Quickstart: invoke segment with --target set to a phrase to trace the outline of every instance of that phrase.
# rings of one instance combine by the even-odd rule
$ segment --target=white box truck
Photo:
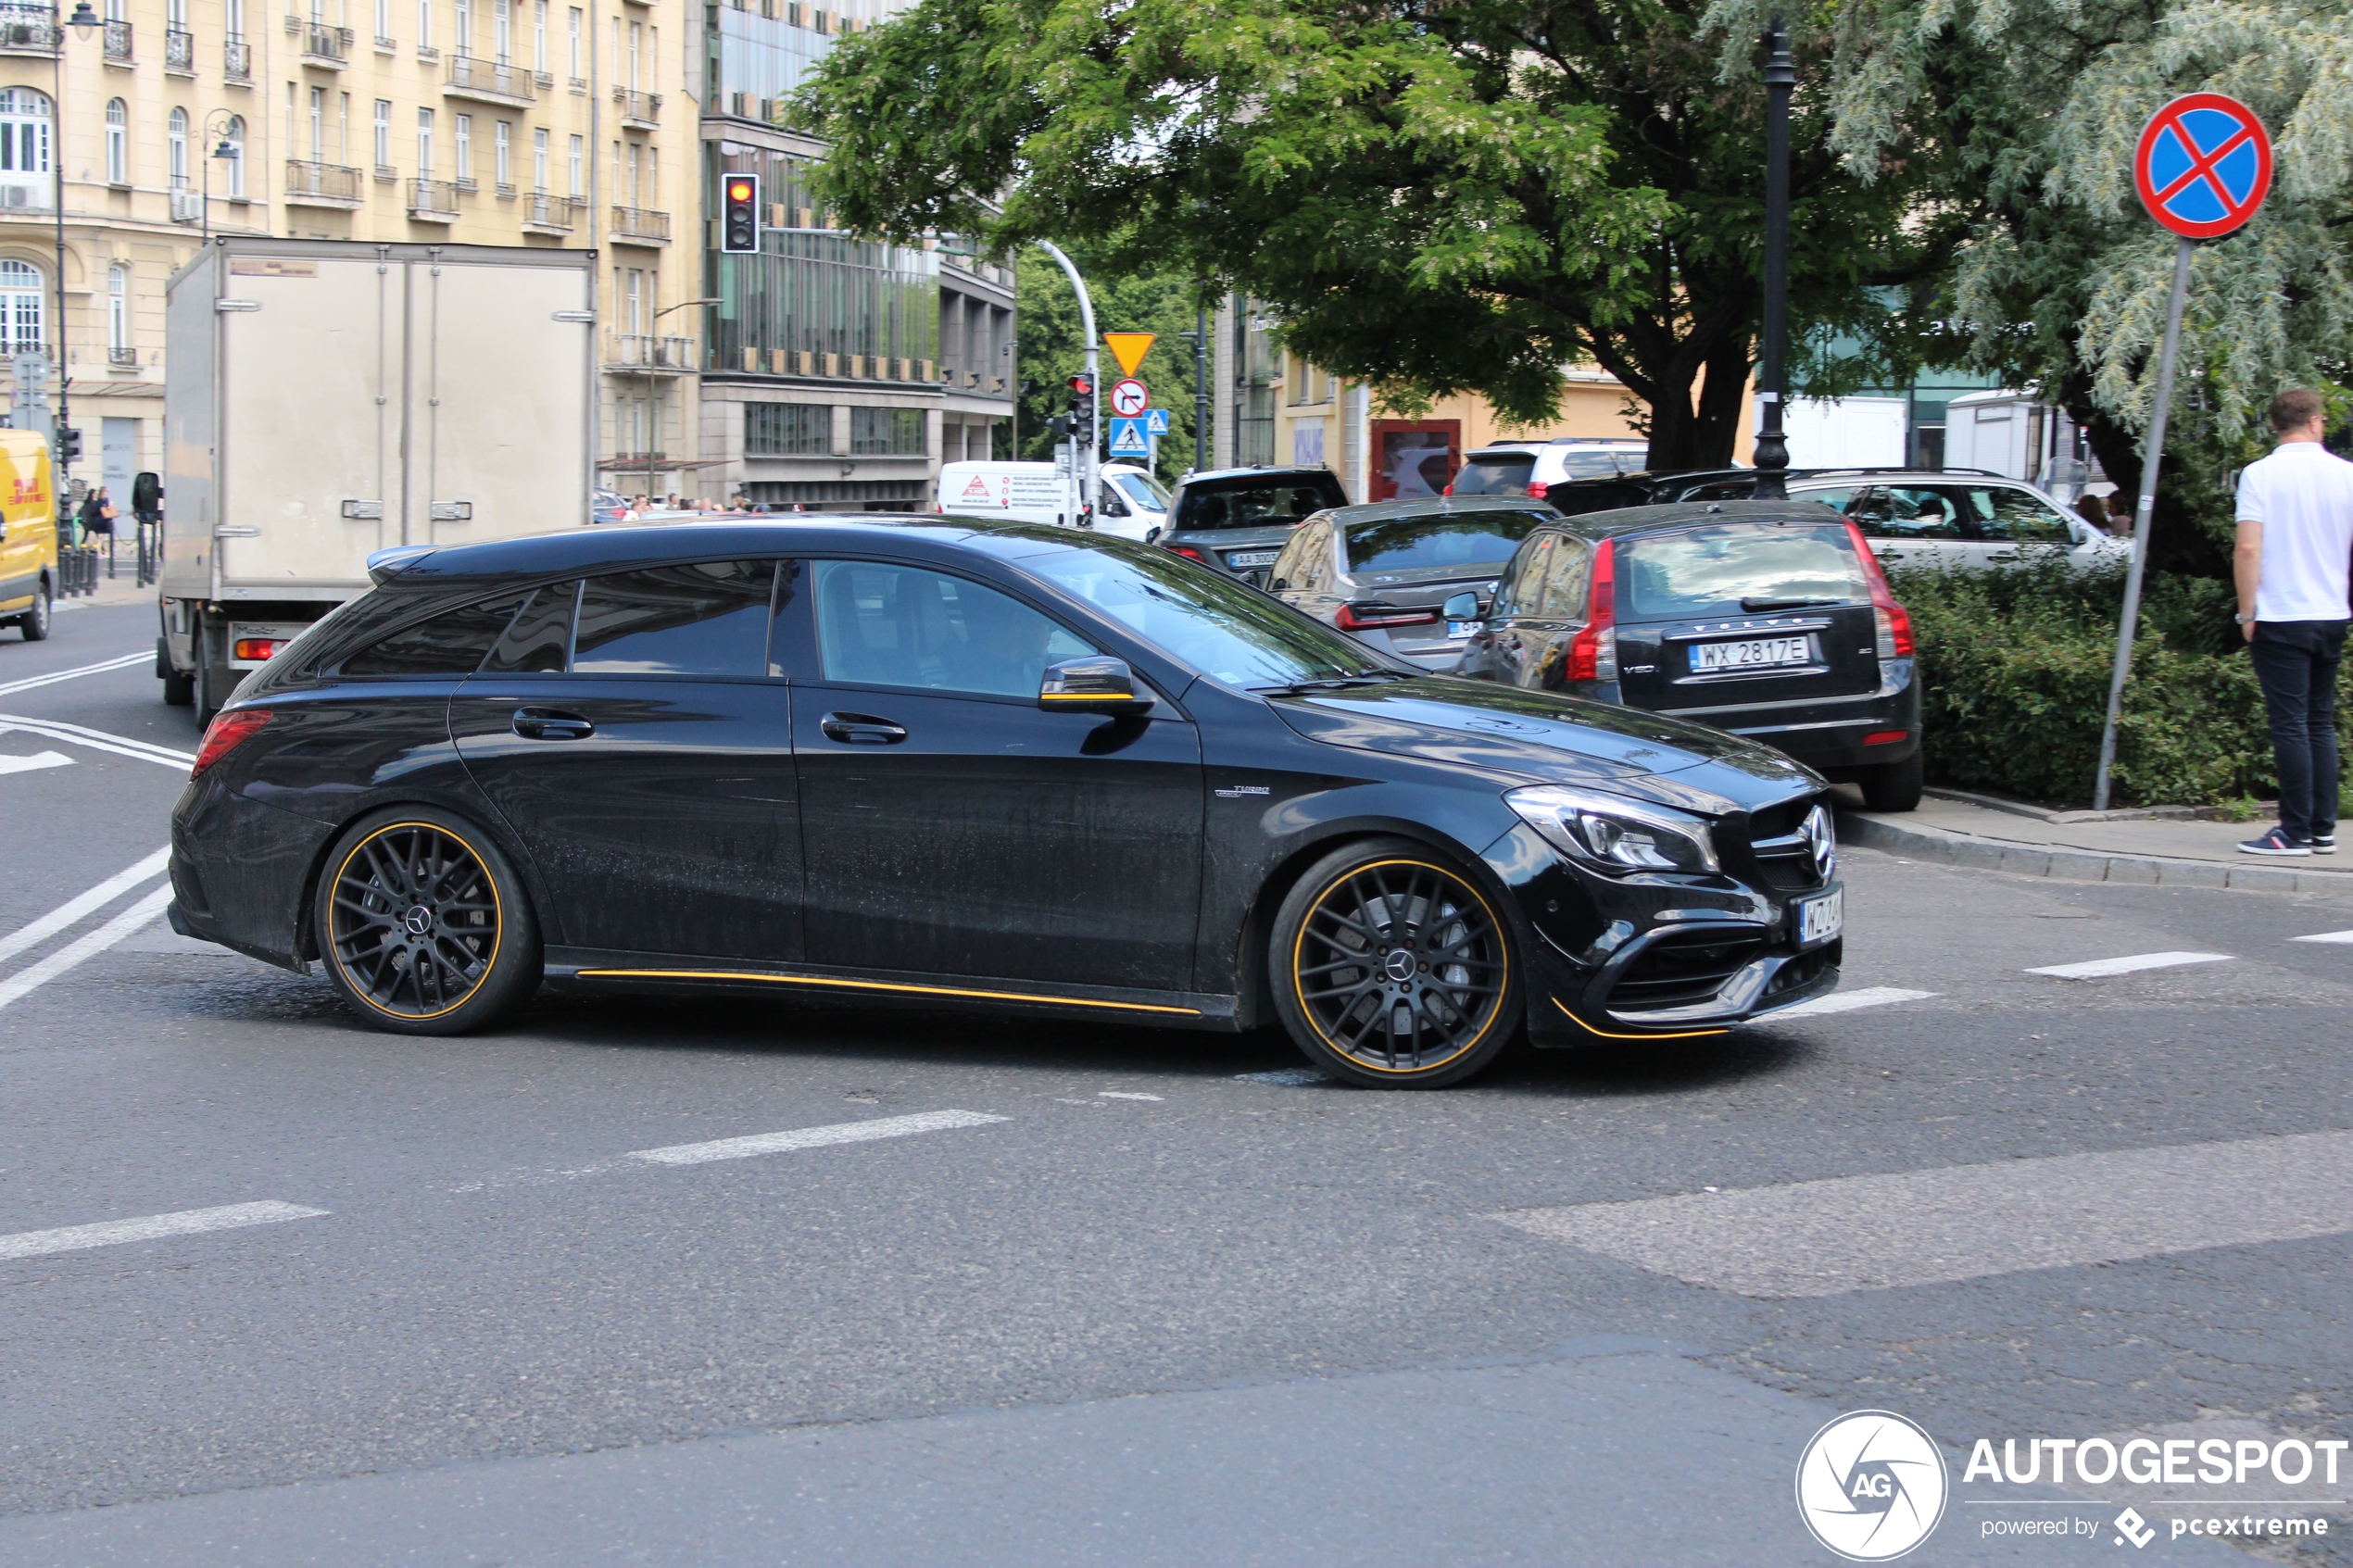
[[[228,237],[214,239],[169,282],[167,302],[165,538],[157,666],[167,704],[193,705],[208,720],[243,677],[311,621],[368,589],[367,557],[390,546],[472,543],[586,525],[596,432],[592,251]]]

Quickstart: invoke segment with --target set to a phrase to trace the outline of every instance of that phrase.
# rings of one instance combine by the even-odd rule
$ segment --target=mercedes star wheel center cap
[[[433,923],[432,910],[422,905],[411,907],[404,918],[404,925],[412,935],[422,936],[431,930]]]
[[[1416,972],[1416,960],[1411,952],[1403,948],[1390,951],[1385,961],[1386,972],[1391,980],[1402,984],[1411,979]]]

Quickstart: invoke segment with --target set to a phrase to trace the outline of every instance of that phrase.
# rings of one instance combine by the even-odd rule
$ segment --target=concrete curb
[[[1842,842],[1900,853],[1931,862],[2069,880],[2153,885],[2353,895],[2353,871],[2323,871],[2100,853],[2062,847],[2046,848],[1897,822],[1886,816],[1842,811],[1837,822]]]

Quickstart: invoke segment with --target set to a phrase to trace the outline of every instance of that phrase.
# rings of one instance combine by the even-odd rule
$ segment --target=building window
[[[831,451],[832,408],[828,406],[791,404],[749,403],[744,405],[746,424],[745,451],[748,456],[824,456]]]
[[[15,259],[0,260],[0,343],[11,351],[42,348],[45,341],[44,330],[45,289],[42,274],[29,263]]]
[[[632,335],[643,334],[645,326],[646,293],[646,274],[643,269],[617,269],[617,291],[622,297],[623,332]]]
[[[223,143],[233,151],[234,156],[227,159],[226,182],[228,195],[232,199],[244,199],[246,194],[245,173],[245,123],[242,117],[232,117],[227,123],[222,139]]]
[[[325,95],[323,88],[313,87],[308,90],[308,157],[313,162],[324,161],[324,123]]]
[[[45,176],[50,172],[51,106],[47,96],[27,88],[0,90],[0,175]],[[46,205],[45,199],[32,205]]]
[[[510,123],[501,120],[494,123],[494,176],[497,186],[503,190],[510,189],[513,183],[511,165]]]
[[[628,37],[627,69],[628,85],[633,91],[640,87],[644,28],[643,23],[632,20],[629,25]]]
[[[568,57],[570,81],[579,82],[583,80],[583,10],[575,7],[569,9]]]
[[[391,124],[392,106],[389,100],[374,100],[373,112],[373,150],[375,166],[382,170],[392,166],[391,139]]]
[[[456,114],[454,119],[455,180],[461,186],[471,186],[474,183],[472,159],[472,137],[471,114]]]
[[[535,193],[546,194],[548,190],[548,132],[543,128],[535,128],[533,133],[533,188]]]
[[[850,453],[855,456],[925,456],[925,413],[921,409],[853,408],[850,412]]]
[[[127,106],[122,98],[109,100],[105,111],[105,140],[107,180],[111,184],[121,185],[130,183],[128,161]]]
[[[433,40],[432,19],[432,0],[419,0],[418,19],[418,46],[421,51],[430,49]]]
[[[118,263],[108,269],[107,322],[109,348],[118,355],[131,347],[128,304],[128,270]]]
[[[427,107],[418,110],[417,130],[417,160],[418,177],[430,180],[434,173],[434,111]]]
[[[569,195],[575,200],[585,196],[585,142],[582,136],[575,134],[569,138]]]
[[[494,37],[494,57],[497,64],[505,65],[511,64],[512,44],[512,14],[511,0],[493,0]]]
[[[533,67],[535,73],[545,75],[547,65],[547,0],[535,0],[533,24]]]
[[[391,0],[375,0],[374,10],[375,37],[382,42],[391,42],[392,12]]]
[[[453,15],[454,19],[453,52],[460,56],[471,55],[472,0],[455,0]]]
[[[184,109],[175,107],[170,112],[168,122],[168,167],[170,188],[175,191],[184,191],[188,185],[188,117]]]

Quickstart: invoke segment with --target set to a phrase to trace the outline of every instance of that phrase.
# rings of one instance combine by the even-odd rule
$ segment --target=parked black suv
[[[1856,526],[1811,502],[1727,502],[1644,507],[1580,515],[1538,529],[1523,540],[1504,570],[1490,612],[1466,644],[1460,673],[1604,700],[1703,722],[1774,746],[1831,779],[1858,783],[1873,810],[1912,810],[1920,799],[1919,709],[1910,624]],[[1478,610],[1474,595],[1462,594],[1442,608],[1447,618],[1470,620]]]
[[[1263,586],[1272,564],[1294,528],[1315,513],[1349,504],[1337,475],[1320,466],[1214,470],[1189,475],[1176,486],[1165,526],[1154,541],[1160,547]]]

